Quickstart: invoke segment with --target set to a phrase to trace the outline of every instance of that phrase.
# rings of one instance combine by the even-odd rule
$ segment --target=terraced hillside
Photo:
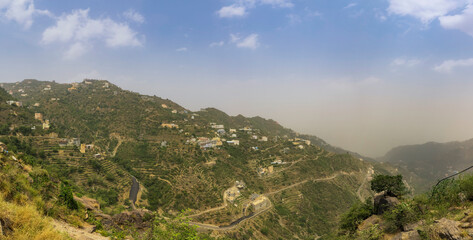
[[[164,217],[172,217],[185,210],[193,223],[215,234],[241,239],[314,238],[335,232],[340,214],[346,211],[351,204],[371,196],[366,181],[375,171],[384,170],[350,154],[334,153],[323,140],[313,136],[303,136],[280,125],[275,121],[257,117],[249,118],[239,115],[234,117],[212,108],[192,112],[168,100],[123,90],[107,81],[85,80],[80,83],[62,84],[32,80],[26,80],[2,85],[16,97],[30,113],[41,113],[43,117],[36,123],[43,123],[49,119],[49,129],[38,128],[30,133],[19,136],[22,141],[30,142],[44,157],[42,165],[60,178],[72,180],[75,184],[75,191],[98,199],[106,207],[104,211],[118,212],[127,208],[132,176],[136,177],[140,183],[137,206],[155,210]],[[79,144],[73,139],[81,139]]]

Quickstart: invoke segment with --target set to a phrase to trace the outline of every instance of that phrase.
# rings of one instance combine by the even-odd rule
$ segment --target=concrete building
[[[172,129],[176,128],[176,129],[180,127],[176,124],[172,123],[163,123],[162,122],[161,127]]]
[[[240,144],[239,140],[230,140],[232,141],[228,141],[226,142],[230,145],[234,145],[236,146],[240,145]]]
[[[268,198],[265,196],[258,196],[254,201],[253,200],[251,204],[253,207],[255,212],[261,211],[262,210],[270,206],[270,202]]]
[[[44,120],[42,128],[45,130],[48,130],[50,128],[50,124],[49,120]]]
[[[41,113],[35,113],[35,119],[38,120],[42,121],[43,119],[43,114]]]

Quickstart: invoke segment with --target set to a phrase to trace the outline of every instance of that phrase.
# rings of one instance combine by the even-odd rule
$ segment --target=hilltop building
[[[270,202],[268,198],[265,196],[258,196],[251,204],[256,212],[260,211],[270,206]]]
[[[180,127],[176,124],[172,123],[163,123],[162,122],[161,127],[173,129],[176,128],[176,129]]]
[[[38,120],[42,121],[43,119],[43,114],[41,113],[35,113],[35,119]]]
[[[44,120],[42,128],[45,130],[51,129],[50,128],[50,124],[49,120]]]

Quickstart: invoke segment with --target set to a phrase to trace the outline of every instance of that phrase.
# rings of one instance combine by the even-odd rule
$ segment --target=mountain
[[[429,142],[424,144],[403,146],[397,147],[389,151],[381,160],[390,164],[411,172],[418,176],[417,180],[415,181],[416,189],[421,190],[425,190],[436,183],[440,179],[453,174],[473,165],[473,139],[461,142],[457,141],[444,143]]]
[[[95,199],[100,205],[99,217],[104,214],[120,216],[126,210],[146,208],[162,219],[178,217],[183,210],[191,223],[218,236],[242,239],[312,238],[327,236],[336,231],[340,215],[353,203],[371,197],[368,181],[373,174],[389,172],[388,168],[382,164],[364,160],[342,149],[334,148],[318,137],[299,134],[282,126],[275,121],[258,117],[230,116],[220,110],[209,108],[193,112],[169,100],[124,90],[107,81],[87,79],[79,83],[64,84],[29,79],[21,82],[1,84],[10,94],[4,96],[22,102],[22,107],[14,106],[16,110],[26,112],[25,122],[18,122],[16,128],[8,129],[3,135],[12,141],[28,143],[30,153],[42,159],[37,164],[59,182],[70,184],[75,195]],[[135,230],[128,228],[119,228],[132,236]],[[24,132],[15,130],[26,126],[32,131]],[[98,218],[106,226],[109,218]]]

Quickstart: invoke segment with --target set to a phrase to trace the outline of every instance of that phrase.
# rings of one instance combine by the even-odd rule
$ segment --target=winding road
[[[132,185],[130,190],[129,199],[132,203],[133,209],[137,199],[137,195],[139,191],[140,187],[139,183],[135,177],[133,175],[132,178]]]

